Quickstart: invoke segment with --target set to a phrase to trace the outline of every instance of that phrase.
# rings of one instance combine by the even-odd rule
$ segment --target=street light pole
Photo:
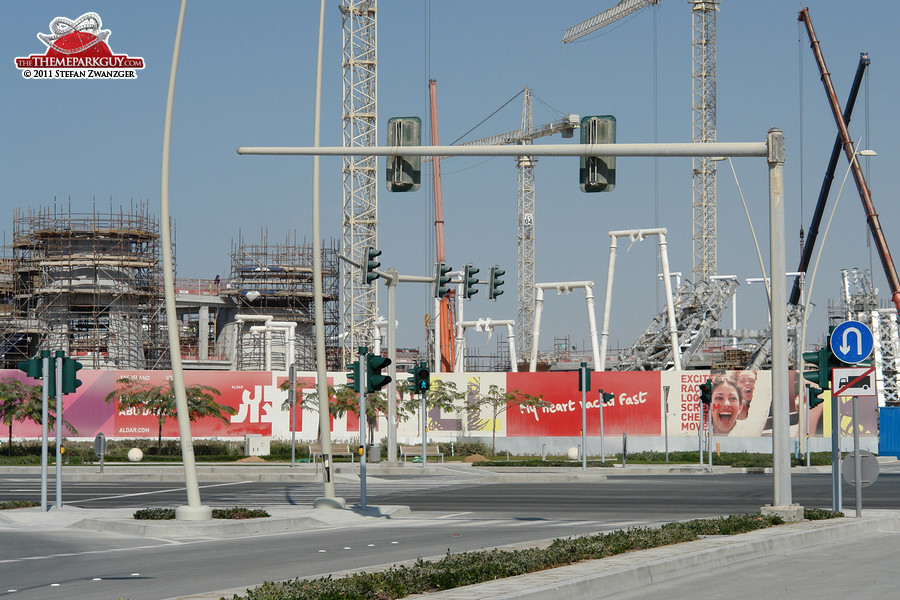
[[[331,476],[332,454],[330,431],[328,382],[327,378],[324,325],[324,305],[322,283],[322,270],[320,216],[320,156],[315,156],[313,160],[312,191],[313,199],[312,219],[313,237],[313,270],[316,362],[317,370],[317,394],[319,401],[319,415],[320,437],[323,459],[323,497],[316,499],[313,504],[317,508],[342,508],[346,505],[342,498],[336,498],[334,484]],[[325,0],[321,0],[318,36],[318,41],[314,135],[314,146],[318,147],[320,143],[321,121],[321,96]]]
[[[174,92],[186,4],[186,0],[182,0],[176,32],[168,88],[164,125],[161,175],[160,216],[161,223],[160,234],[166,318],[172,376],[172,385],[175,397],[177,418],[180,438],[188,505],[176,507],[176,520],[211,520],[212,508],[201,504],[186,394],[178,331],[178,319],[176,310],[169,208],[169,171],[172,116],[174,101]]]

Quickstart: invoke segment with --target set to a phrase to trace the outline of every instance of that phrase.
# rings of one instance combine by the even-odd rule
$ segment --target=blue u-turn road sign
[[[845,321],[836,327],[831,335],[830,344],[831,350],[835,357],[845,363],[854,364],[862,361],[869,357],[874,347],[874,337],[867,325],[858,321]]]

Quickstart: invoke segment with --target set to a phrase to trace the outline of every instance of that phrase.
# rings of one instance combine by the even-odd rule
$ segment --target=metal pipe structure
[[[620,156],[650,156],[673,157],[714,156],[750,157],[766,156],[767,148],[765,142],[709,142],[703,143],[558,144],[500,146],[392,146],[350,147],[239,147],[236,152],[240,155],[362,156],[513,156]]]
[[[651,229],[638,229],[614,231],[608,232],[611,239],[607,284],[603,320],[603,328],[601,333],[599,362],[594,365],[600,372],[605,370],[607,344],[608,340],[614,274],[617,249],[617,242],[619,237],[628,237],[632,242],[641,241],[648,235],[657,235],[659,239],[661,264],[663,271],[662,276],[666,299],[668,324],[673,355],[674,369],[681,370],[681,356],[677,333],[677,326],[675,321],[674,306],[667,251],[666,228],[655,228]]]
[[[594,311],[594,300],[593,291],[594,281],[578,281],[576,282],[535,283],[536,292],[535,303],[535,319],[529,372],[535,372],[537,359],[543,300],[545,289],[555,289],[560,294],[569,293],[574,289],[584,288],[586,295],[585,299],[588,315],[593,364],[599,364],[600,358],[597,335],[596,322]]]
[[[800,11],[798,20],[804,22],[826,92],[827,97],[838,129],[842,145],[849,162],[865,213],[871,234],[877,248],[886,278],[891,288],[893,305],[900,313],[900,280],[885,237],[867,185],[843,116],[823,56],[810,19],[808,7]]]
[[[839,133],[835,139],[831,156],[828,163],[813,215],[802,250],[801,260],[797,271],[805,273],[808,268],[831,187],[842,147],[842,141]],[[861,53],[858,66],[851,87],[850,93],[843,112],[843,117],[845,124],[849,124],[865,69],[871,63],[867,53]],[[789,301],[793,306],[801,302],[801,276],[796,276]]]
[[[769,167],[770,246],[770,273],[774,284],[770,302],[773,319],[772,336],[773,390],[773,455],[776,506],[790,501],[790,475],[788,454],[789,424],[787,378],[786,302],[784,240],[784,136],[781,130],[773,128],[767,133],[766,142],[730,143],[620,144],[528,145],[527,156],[749,156],[766,157]],[[324,155],[340,156],[349,155],[376,156],[408,155],[431,156],[510,156],[525,155],[522,147],[487,146],[478,147],[445,146],[363,147],[239,147],[237,153],[243,155],[311,155],[317,157]],[[543,298],[541,284],[536,284],[537,291],[535,328],[530,370],[535,371],[540,310]],[[318,234],[318,170],[314,168],[314,213],[315,233]],[[318,368],[324,373],[325,366],[324,345],[324,332],[322,332],[321,357],[316,336]],[[320,415],[324,441],[330,443],[327,414],[322,411]],[[321,302],[316,303],[317,325],[323,314]],[[324,377],[319,377],[319,387],[325,384]],[[599,362],[599,352],[595,352],[595,362]],[[591,342],[596,347],[596,338]]]
[[[494,327],[501,326],[505,326],[507,330],[507,344],[511,362],[512,372],[518,372],[515,341],[514,320],[493,320],[489,318],[475,321],[459,321],[456,323],[457,331],[457,356],[464,356],[465,346],[465,342],[464,333],[466,328],[473,327],[478,331],[488,331],[492,333]],[[462,372],[462,368],[461,361],[458,361],[454,368],[454,372]]]

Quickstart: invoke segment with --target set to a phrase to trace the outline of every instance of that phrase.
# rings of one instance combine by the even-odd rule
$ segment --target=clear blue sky
[[[440,141],[451,143],[527,85],[536,93],[535,125],[558,117],[545,104],[563,113],[616,115],[619,142],[654,141],[654,11],[657,25],[658,141],[691,141],[691,14],[686,0],[666,0],[575,44],[560,42],[565,29],[614,5],[614,0],[542,1],[383,1],[379,3],[379,143],[389,116],[420,115],[427,126],[429,77],[437,79]],[[81,213],[146,199],[158,215],[162,126],[178,1],[132,2],[94,0],[90,2],[26,2],[7,6],[7,33],[2,37],[3,143],[0,177],[4,186],[0,226],[10,244],[12,209],[54,205]],[[235,148],[245,145],[312,145],[318,1],[251,2],[194,0],[188,6],[175,104],[171,193],[180,277],[228,276],[232,239],[258,243],[264,229],[270,242],[311,238],[311,158],[237,156]],[[799,228],[808,224],[836,131],[808,43],[795,18],[803,3],[778,0],[722,0],[718,21],[718,141],[762,141],[771,126],[783,128],[787,143],[786,183],[788,271],[799,261]],[[536,281],[594,280],[599,327],[606,277],[610,229],[668,227],[671,270],[691,273],[691,159],[659,160],[657,195],[652,159],[619,159],[615,192],[585,195],[578,190],[576,159],[544,158],[536,168]],[[886,0],[863,2],[811,1],[811,15],[842,104],[862,50],[873,59],[851,126],[852,137],[880,154],[866,166],[875,202],[894,254],[900,253],[900,203],[896,202],[898,141],[896,110],[900,63],[895,43],[900,3]],[[483,270],[496,263],[507,270],[505,293],[496,304],[479,294],[465,306],[465,318],[516,319],[516,171],[512,158],[455,158],[442,163],[447,262],[456,267],[471,261]],[[100,13],[113,52],[143,57],[148,64],[135,81],[36,81],[22,79],[13,58],[45,51],[36,37],[57,16],[75,18],[88,11]],[[821,339],[829,299],[838,300],[840,268],[873,267],[880,298],[890,298],[877,253],[868,248],[864,215],[851,178],[844,189],[817,276],[809,340]],[[383,264],[406,274],[431,274],[434,252],[430,177],[416,194],[388,194],[379,172],[379,233]],[[610,345],[629,346],[659,310],[653,241],[620,246]],[[744,278],[761,276],[730,168],[719,169],[719,272]],[[324,77],[323,145],[341,145],[341,18],[337,0],[327,2]],[[589,337],[582,295],[548,296],[540,347],[548,349],[557,335],[585,345]],[[767,167],[761,158],[734,161],[768,265]],[[400,290],[400,346],[424,347],[423,315],[431,306],[429,286],[409,284]],[[341,193],[340,158],[323,158],[323,235],[340,239]],[[738,327],[761,328],[767,324],[763,286],[742,284],[738,296]],[[520,127],[522,101],[516,100],[467,138],[481,137]],[[497,338],[484,347],[484,334],[471,334],[469,344],[493,353]],[[839,165],[832,202],[847,167]]]

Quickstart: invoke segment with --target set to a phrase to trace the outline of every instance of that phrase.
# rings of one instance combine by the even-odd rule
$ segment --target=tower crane
[[[716,142],[716,22],[719,0],[688,0],[692,13],[692,71],[693,81],[692,104],[692,142]],[[717,232],[716,167],[710,156],[693,159],[693,272],[695,281],[707,281],[717,273]],[[658,4],[659,0],[622,0],[619,4],[568,29],[561,40],[565,43],[572,42],[647,6]]]
[[[517,347],[521,349],[521,356],[530,356],[532,339],[531,334],[534,325],[535,283],[534,269],[535,265],[535,199],[534,170],[537,159],[532,156],[519,156],[516,161],[518,173],[518,242],[517,265]],[[515,144],[530,145],[534,139],[559,133],[565,138],[571,138],[580,124],[578,115],[570,114],[560,119],[537,127],[533,127],[532,92],[526,85],[524,89],[522,124],[520,129],[460,144],[461,145],[494,145]]]
[[[343,146],[373,146],[377,144],[377,46],[376,42],[377,22],[376,0],[341,0],[343,49],[342,68],[343,96]],[[377,165],[375,157],[348,156],[343,159],[342,178],[343,214],[342,253],[361,264],[366,247],[377,247]],[[363,283],[358,267],[343,265],[342,286],[342,329],[345,334],[342,345],[342,364],[350,363],[355,350],[360,346],[372,346],[372,330],[377,310],[376,286]]]

